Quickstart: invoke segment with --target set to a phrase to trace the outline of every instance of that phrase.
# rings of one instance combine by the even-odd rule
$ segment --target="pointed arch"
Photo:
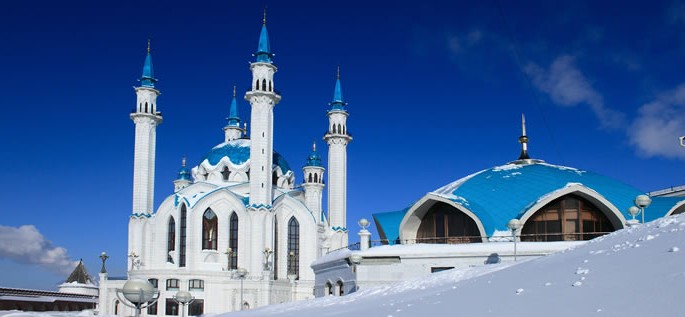
[[[148,111],[148,102],[145,102],[145,106],[144,111],[146,114]]]
[[[336,126],[337,125],[333,124],[332,129],[333,134],[336,134],[337,133]]]
[[[273,91],[272,82],[270,79],[269,84],[269,91],[272,92]]]
[[[333,287],[331,282],[329,281],[328,280],[325,284],[324,292],[324,296],[332,296],[333,294]]]
[[[316,173],[314,173],[314,182],[317,183],[318,183],[318,174]]]
[[[300,228],[299,223],[293,215],[288,223],[288,274],[294,275],[296,280],[299,279],[299,273],[300,237]]]
[[[202,250],[217,250],[218,224],[218,219],[215,213],[209,208],[203,213],[202,228]]]
[[[309,173],[308,177],[308,181],[310,184],[313,180],[312,173]]]
[[[337,127],[338,133],[342,133],[342,131],[341,124],[338,124]]]
[[[263,91],[267,91],[267,88],[266,79],[263,79],[262,82],[262,89]]]
[[[228,181],[229,180],[230,172],[229,168],[226,166],[224,166],[221,173],[222,174],[222,178],[224,182]]]
[[[180,232],[179,255],[179,267],[186,267],[186,253],[187,231],[187,209],[185,204],[181,205],[180,228]]]
[[[340,280],[339,279],[336,283],[335,290],[336,288],[336,296],[343,296],[344,294],[344,286],[342,281]]]
[[[345,133],[346,129],[344,124],[342,127],[342,134],[346,134],[346,131]]]
[[[255,90],[259,90],[260,88],[259,83],[259,79],[257,79],[255,85]]]
[[[239,243],[238,245],[239,240],[238,239],[239,219],[236,213],[237,212],[233,212],[230,217],[229,224],[229,247],[232,251],[230,258],[231,262],[229,265],[230,269],[237,269],[238,265],[238,249]]]
[[[167,262],[173,263],[172,251],[175,251],[176,241],[176,224],[173,216],[172,215],[169,219],[168,223],[167,244]]]

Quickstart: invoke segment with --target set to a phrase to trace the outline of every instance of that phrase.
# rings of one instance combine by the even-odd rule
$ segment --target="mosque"
[[[149,43],[139,87],[135,87],[137,101],[130,117],[135,125],[134,171],[133,180],[133,206],[129,222],[128,249],[128,277],[147,279],[160,291],[159,300],[143,313],[149,315],[178,315],[180,309],[188,309],[181,314],[195,315],[233,311],[313,297],[314,273],[309,264],[329,251],[348,246],[348,234],[346,226],[346,146],[352,139],[346,126],[348,114],[342,95],[339,72],[335,84],[333,100],[328,111],[329,127],[323,138],[328,145],[328,214],[324,214],[322,206],[325,167],[315,145],[302,171],[293,170],[284,157],[275,151],[273,142],[274,108],[282,98],[276,89],[275,74],[277,70],[270,47],[265,18],[254,59],[249,66],[252,73],[251,89],[243,95],[251,107],[249,135],[238,114],[235,87],[227,124],[224,128],[224,142],[215,146],[191,169],[184,160],[174,183],[174,193],[165,198],[157,209],[153,210],[156,128],[163,121],[157,99],[161,92],[156,88]],[[110,279],[105,271],[100,276],[99,310],[100,314],[131,315],[133,310],[120,303],[115,290],[123,286],[124,280]],[[189,291],[195,299],[186,307],[180,307],[173,297],[180,290]],[[296,186],[295,179],[299,172],[304,177],[301,185]]]

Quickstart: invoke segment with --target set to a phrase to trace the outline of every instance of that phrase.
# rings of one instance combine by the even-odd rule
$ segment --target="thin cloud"
[[[0,258],[4,258],[15,262],[27,264],[34,264],[45,268],[55,273],[63,275],[69,274],[76,267],[76,262],[70,260],[66,248],[53,246],[33,225],[27,225],[16,227],[4,226],[0,225]]]
[[[582,72],[574,64],[575,59],[572,56],[564,55],[555,59],[547,70],[537,64],[531,63],[525,67],[526,73],[530,76],[534,86],[541,91],[548,95],[553,102],[558,105],[568,107],[572,107],[584,104],[590,107],[590,108],[599,120],[603,128],[616,129],[622,126],[625,120],[625,114],[606,107],[602,95],[595,90]]]
[[[659,157],[685,159],[685,150],[680,145],[678,138],[685,133],[685,119],[682,115],[685,111],[685,84],[678,87],[674,90],[661,95],[654,100],[640,107],[637,118],[634,121],[627,132],[630,143],[635,146],[638,154],[647,157]]]

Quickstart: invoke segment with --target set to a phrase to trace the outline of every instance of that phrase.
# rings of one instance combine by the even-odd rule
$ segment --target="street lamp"
[[[244,305],[243,294],[243,282],[246,277],[248,273],[248,271],[244,268],[238,268],[236,272],[241,282],[240,283],[240,310],[243,310]]]
[[[141,309],[154,304],[159,299],[159,293],[149,281],[141,279],[131,279],[126,282],[121,289],[116,289],[116,295],[120,301],[125,305],[135,309],[135,317],[139,317]]]
[[[180,290],[174,295],[173,299],[178,303],[181,305],[181,311],[180,316],[183,317],[184,312],[185,310],[185,306],[191,303],[194,299],[194,298],[191,293],[187,291]]]
[[[227,269],[225,270],[230,271],[232,268],[231,261],[232,259],[233,251],[230,247],[223,253],[227,255]]]
[[[105,265],[106,260],[110,257],[106,254],[107,253],[103,251],[100,256],[100,258],[102,261],[102,265],[100,273],[107,273]]]
[[[507,223],[507,227],[511,230],[514,244],[514,261],[517,261],[517,245],[516,232],[520,227],[521,229],[521,224],[519,220],[517,219],[512,219]]]
[[[645,223],[644,214],[644,209],[648,207],[651,203],[651,199],[649,196],[645,195],[639,195],[635,198],[634,203],[636,207],[640,208],[640,214],[641,212],[642,223]]]
[[[628,212],[632,217],[632,219],[626,222],[630,226],[638,225],[639,221],[635,219],[637,214],[641,213],[639,208],[635,206],[632,206],[628,208]]]

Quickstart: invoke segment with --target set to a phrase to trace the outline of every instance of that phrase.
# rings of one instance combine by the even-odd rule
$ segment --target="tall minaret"
[[[137,97],[137,106],[130,116],[135,125],[134,173],[133,194],[133,206],[132,213],[135,215],[150,215],[153,211],[154,180],[155,166],[156,128],[162,121],[161,112],[157,111],[157,105],[156,100],[160,93],[154,85],[157,80],[154,77],[150,49],[150,42],[148,41],[147,55],[145,61],[139,87],[134,87]]]
[[[250,206],[270,206],[272,202],[272,173],[273,151],[273,107],[281,100],[281,96],[275,92],[273,78],[277,69],[272,62],[273,55],[270,51],[269,39],[266,24],[266,10],[259,40],[257,53],[255,53],[256,61],[249,65],[253,75],[251,90],[246,93],[245,98],[251,104],[251,126],[250,137],[251,141],[250,152],[250,193],[249,202]]]
[[[225,142],[241,138],[245,131],[240,126],[240,119],[238,115],[238,111],[236,97],[236,87],[234,84],[233,89],[233,96],[232,100],[228,119],[228,123],[226,127],[224,127],[225,135]]]
[[[321,222],[324,218],[322,214],[322,192],[324,187],[323,176],[325,169],[321,163],[321,157],[316,150],[316,143],[313,143],[312,151],[307,160],[306,164],[303,168],[304,177],[303,186],[305,193],[305,204],[312,214],[317,217],[317,222]]]
[[[346,213],[347,163],[346,145],[353,139],[347,132],[346,121],[348,114],[344,107],[347,105],[343,100],[340,79],[340,69],[338,66],[333,102],[330,104],[332,108],[328,111],[329,123],[329,131],[325,134],[324,139],[329,145],[328,158],[328,216],[329,224],[334,233],[330,244],[331,249],[336,249],[348,246],[348,237],[346,225]]]

